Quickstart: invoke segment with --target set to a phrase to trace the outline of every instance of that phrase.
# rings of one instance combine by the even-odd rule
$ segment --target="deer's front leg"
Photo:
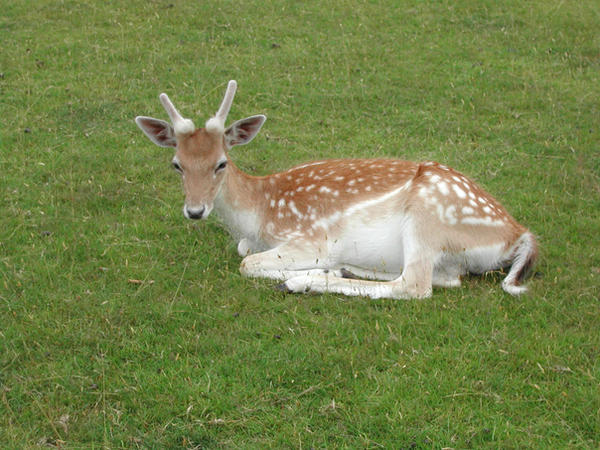
[[[237,249],[238,253],[241,257],[245,257],[249,255],[257,252],[261,250],[261,248],[259,244],[246,238],[243,238],[239,241]]]
[[[287,243],[275,248],[262,252],[249,255],[243,259],[240,268],[242,275],[250,277],[261,277],[279,280],[285,280],[295,277],[305,275],[317,275],[329,273],[333,273],[337,276],[341,276],[341,270],[330,272],[330,263],[322,250],[312,248],[310,244],[302,243]]]

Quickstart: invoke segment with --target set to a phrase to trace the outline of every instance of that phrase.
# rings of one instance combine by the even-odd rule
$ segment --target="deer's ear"
[[[169,123],[162,120],[141,116],[135,117],[135,122],[151,141],[157,145],[163,147],[176,147],[176,140],[174,130],[172,126]]]
[[[225,130],[225,141],[229,149],[230,148],[237,145],[243,145],[249,143],[258,133],[267,118],[263,115],[256,115],[244,119],[238,120]]]

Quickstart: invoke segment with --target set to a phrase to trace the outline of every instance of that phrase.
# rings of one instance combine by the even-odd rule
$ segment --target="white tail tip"
[[[512,284],[507,283],[503,281],[501,285],[504,291],[510,294],[510,295],[517,296],[521,295],[527,292],[527,287],[525,286],[520,286]]]

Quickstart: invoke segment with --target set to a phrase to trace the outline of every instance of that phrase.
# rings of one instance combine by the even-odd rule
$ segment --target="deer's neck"
[[[215,212],[226,225],[236,238],[246,238],[255,242],[259,242],[259,232],[261,225],[261,209],[264,202],[263,185],[264,181],[259,177],[254,177],[243,172],[229,160],[226,177],[219,193],[215,199]]]

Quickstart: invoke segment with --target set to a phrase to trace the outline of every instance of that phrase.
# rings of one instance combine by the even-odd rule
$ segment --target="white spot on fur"
[[[278,206],[281,208],[285,206],[286,202],[285,203],[285,199],[280,199],[278,202]]]
[[[441,182],[437,184],[437,187],[440,192],[441,193],[445,196],[449,195],[449,191],[447,183],[443,181],[441,181]]]
[[[437,204],[436,207],[437,212],[440,222],[445,223],[444,214],[444,209],[442,205],[441,204]]]
[[[501,220],[494,220],[489,216],[485,216],[484,218],[478,217],[466,217],[462,218],[461,222],[462,224],[473,225],[499,226],[505,225]]]
[[[317,162],[312,162],[295,167],[294,170],[302,169],[304,168],[327,163],[327,161],[315,161]]]
[[[450,225],[453,225],[457,223],[457,219],[455,215],[456,211],[456,206],[452,205],[445,209],[445,217]]]
[[[457,196],[462,199],[466,198],[466,194],[458,185],[454,184],[453,183],[452,187]]]
[[[288,205],[292,213],[298,217],[300,219],[304,218],[303,217],[303,216],[297,208],[294,202],[295,201],[290,201]]]
[[[466,206],[462,208],[462,214],[465,215],[472,215],[474,213],[474,209]]]

